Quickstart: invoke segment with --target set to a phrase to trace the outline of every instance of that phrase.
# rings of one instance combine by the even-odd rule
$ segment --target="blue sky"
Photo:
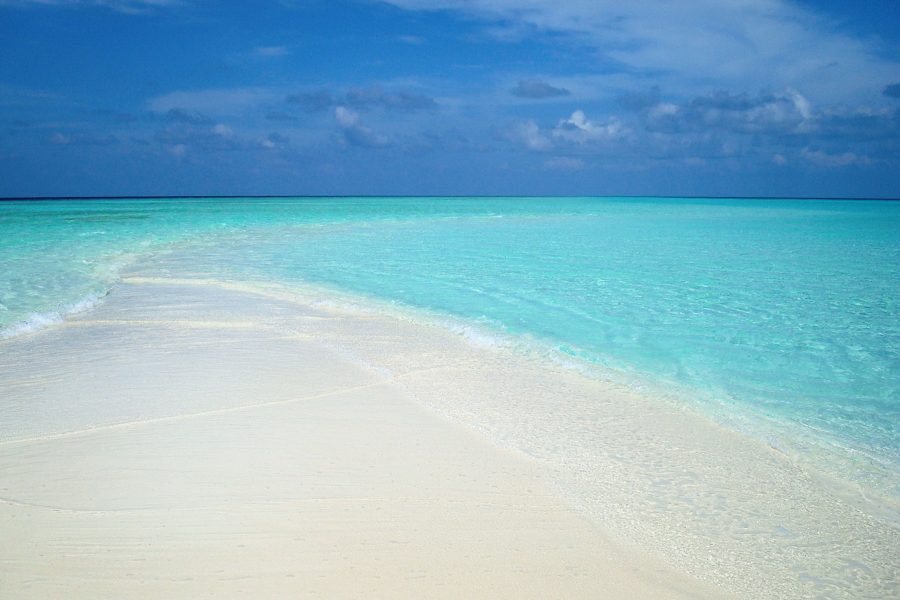
[[[236,2],[199,0],[0,0],[0,196],[239,194],[623,194],[900,197],[900,13],[894,0],[870,0],[862,5],[834,0],[648,0],[630,3],[613,0],[275,0]]]

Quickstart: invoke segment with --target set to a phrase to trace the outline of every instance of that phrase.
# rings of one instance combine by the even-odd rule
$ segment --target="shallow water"
[[[900,305],[900,202],[628,198],[369,198],[365,199],[235,199],[0,202],[0,325],[9,336],[58,320],[63,312],[89,305],[113,285],[123,268],[147,260],[216,277],[319,284],[449,316],[599,367],[630,382],[645,382],[710,410],[730,424],[796,452],[815,454],[819,465],[894,500],[900,495]]]

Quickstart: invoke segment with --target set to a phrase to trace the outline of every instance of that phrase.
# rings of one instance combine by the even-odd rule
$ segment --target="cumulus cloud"
[[[553,86],[546,82],[538,80],[520,80],[515,87],[510,90],[510,93],[520,98],[539,99],[543,99],[570,95],[570,91],[567,89]]]
[[[272,132],[267,136],[258,140],[259,147],[269,150],[279,149],[285,147],[289,142],[289,138],[276,132]]]
[[[509,136],[512,139],[525,145],[529,150],[546,150],[552,146],[551,140],[545,135],[541,131],[539,127],[532,119],[523,123],[517,124],[512,130]]]
[[[386,146],[388,142],[387,138],[376,133],[371,129],[362,125],[360,121],[360,117],[358,113],[344,106],[337,106],[334,112],[335,119],[341,131],[343,141],[350,145],[367,148],[374,148]]]
[[[783,92],[753,97],[746,94],[733,94],[723,91],[716,92],[702,97],[698,97],[691,101],[691,107],[697,109],[700,113],[707,112],[739,113],[751,115],[760,113],[778,116],[795,113],[802,119],[809,119],[811,112],[811,106],[808,100],[795,90],[788,89]]]
[[[883,156],[898,152],[897,141],[900,137],[900,109],[838,106],[817,108],[799,91],[789,89],[778,92],[771,92],[754,95],[721,91],[696,97],[679,103],[660,100],[655,104],[641,108],[635,112],[641,127],[652,134],[665,134],[676,137],[685,143],[717,136],[719,141],[754,137],[756,145],[764,141],[782,148],[773,148],[773,152],[783,153],[785,146],[795,147],[814,142],[821,144],[843,146],[846,150],[855,145],[868,145],[867,153],[875,152]]]
[[[340,106],[335,109],[335,119],[342,128],[356,127],[359,122],[359,114],[342,106]]]
[[[771,93],[754,96],[743,93],[737,94],[721,91],[696,97],[682,104],[658,100],[655,104],[644,105],[637,111],[645,127],[651,131],[677,133],[719,130],[746,133],[797,133],[809,128],[813,113],[812,106],[808,100],[797,91],[789,89],[778,93]]]
[[[235,150],[241,148],[243,144],[231,127],[222,123],[217,123],[210,127],[202,126],[186,123],[172,123],[155,134],[155,140],[171,151],[172,147],[182,146],[187,150],[193,148],[199,148],[205,151]]]
[[[211,128],[210,131],[213,135],[223,138],[234,138],[234,131],[229,127],[221,123],[218,123]]]
[[[719,91],[680,101],[669,101],[658,88],[620,99],[620,105],[630,109],[619,114],[587,115],[582,109],[558,120],[555,126],[542,128],[533,120],[518,123],[506,137],[530,150],[544,151],[555,149],[580,156],[633,157],[636,161],[667,160],[690,164],[710,164],[715,158],[781,165],[806,163],[822,167],[839,168],[864,164],[895,162],[900,150],[900,109],[847,107],[817,108],[800,92],[792,89],[754,94]],[[562,168],[566,163],[548,159],[545,168]]]
[[[611,141],[620,139],[628,135],[628,129],[615,117],[611,117],[607,122],[603,123],[589,120],[583,111],[577,109],[567,118],[561,119],[552,132],[553,138],[581,144],[600,141]]]
[[[582,110],[576,110],[568,117],[560,119],[556,126],[548,131],[542,130],[535,121],[530,120],[516,124],[511,130],[507,136],[510,140],[521,144],[530,150],[541,151],[548,150],[559,144],[572,144],[581,145],[596,144],[624,139],[630,134],[630,130],[619,121],[618,117],[610,117],[606,122],[591,121]]]

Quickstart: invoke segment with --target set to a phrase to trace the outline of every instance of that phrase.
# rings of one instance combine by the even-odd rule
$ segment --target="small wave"
[[[88,295],[72,303],[61,305],[55,310],[32,314],[22,321],[18,321],[0,329],[0,340],[30,333],[64,322],[67,316],[88,310],[96,306],[109,294],[109,289],[105,291]]]
[[[481,323],[469,323],[465,322],[460,318],[455,318],[447,316],[442,317],[436,315],[427,320],[430,322],[446,328],[454,333],[463,337],[470,343],[476,346],[482,347],[509,346],[512,338],[507,334],[502,334],[492,330],[487,326]]]

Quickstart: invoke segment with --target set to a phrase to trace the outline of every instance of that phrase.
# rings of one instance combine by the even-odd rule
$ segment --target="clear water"
[[[0,202],[0,328],[9,336],[49,322],[107,291],[123,266],[163,253],[182,253],[198,269],[230,278],[315,283],[454,316],[515,336],[525,336],[581,360],[678,390],[727,412],[758,416],[784,435],[781,424],[813,445],[844,456],[859,472],[848,475],[894,497],[900,494],[900,208],[899,202],[617,198],[371,198],[363,199],[235,199]]]

